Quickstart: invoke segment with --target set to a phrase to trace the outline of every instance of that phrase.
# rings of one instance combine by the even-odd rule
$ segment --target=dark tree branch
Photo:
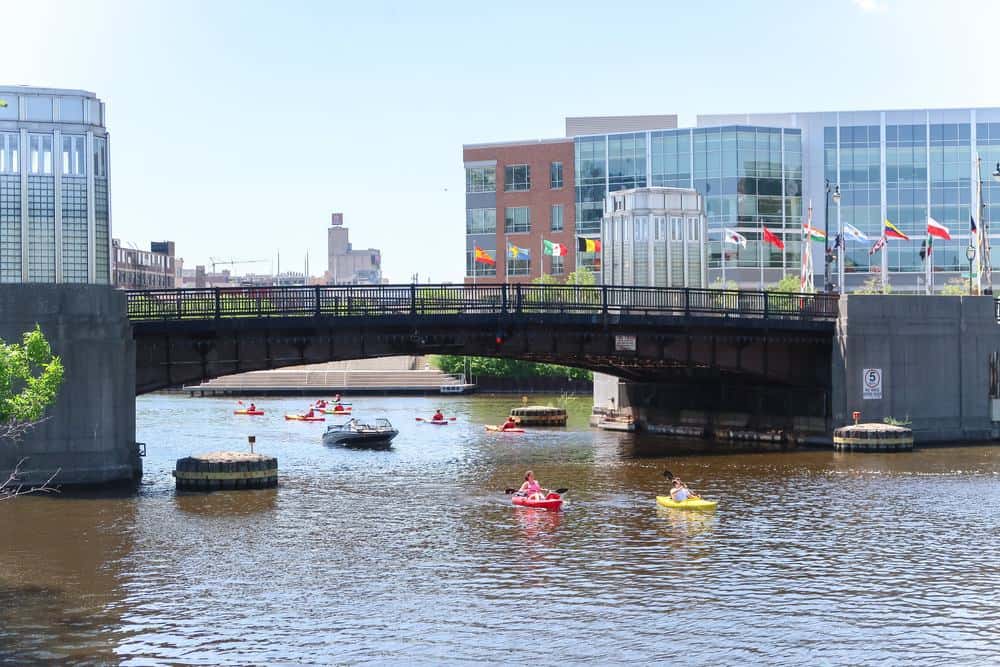
[[[21,458],[9,476],[7,480],[0,484],[0,502],[12,499],[16,497],[36,493],[59,493],[59,488],[52,486],[52,482],[61,470],[61,468],[56,470],[47,480],[40,485],[26,487],[20,480],[20,470],[22,465],[27,459]]]

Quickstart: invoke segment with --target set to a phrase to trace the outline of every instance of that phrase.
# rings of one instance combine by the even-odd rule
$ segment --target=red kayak
[[[512,503],[516,506],[539,509],[543,509],[549,511],[557,511],[561,508],[563,501],[560,495],[551,491],[544,500],[530,500],[527,496],[519,495],[512,496]]]
[[[233,414],[237,415],[260,416],[264,414],[264,410],[252,410],[254,411],[248,409],[244,410],[235,410]]]

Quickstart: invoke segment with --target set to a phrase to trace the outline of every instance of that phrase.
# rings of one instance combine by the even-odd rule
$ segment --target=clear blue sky
[[[331,211],[343,211],[356,247],[381,247],[385,276],[402,283],[417,271],[423,279],[460,281],[463,269],[464,195],[461,144],[562,135],[565,115],[677,113],[685,126],[699,113],[998,105],[998,2],[866,0],[719,2],[381,2],[193,2],[189,1],[67,2],[0,0],[4,24],[0,82],[94,90],[107,104],[111,144],[113,234],[144,246],[150,240],[173,239],[189,267],[216,257],[271,259],[280,249],[283,269],[301,269],[307,248],[314,275],[325,270],[326,229]]]

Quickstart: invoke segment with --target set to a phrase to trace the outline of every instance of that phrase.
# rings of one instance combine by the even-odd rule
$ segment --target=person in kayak
[[[441,409],[437,409],[435,413],[432,417],[432,421],[444,421],[445,417],[442,412]]]
[[[519,427],[517,423],[512,416],[508,416],[506,421],[501,425],[501,430],[505,430],[503,431],[514,429]]]
[[[252,401],[250,405],[249,404],[248,412],[252,413],[253,412],[257,411],[255,404]]]
[[[322,409],[326,408],[327,407],[327,403],[325,400],[321,399],[316,402],[316,407]]]
[[[696,497],[683,482],[680,478],[674,478],[670,494],[671,499],[677,502],[682,502],[687,499]]]
[[[337,402],[333,408],[334,412],[343,412],[346,410],[345,409],[341,403]]]
[[[336,404],[340,404],[341,402],[341,395],[342,394],[339,393],[335,394],[334,401]]]
[[[530,470],[526,472],[524,479],[525,481],[517,492],[518,495],[523,495],[532,500],[544,500],[547,495],[546,490],[542,488],[534,476],[533,471]]]
[[[315,415],[314,410],[311,406],[308,411],[308,412],[303,415],[304,418],[313,418]]]

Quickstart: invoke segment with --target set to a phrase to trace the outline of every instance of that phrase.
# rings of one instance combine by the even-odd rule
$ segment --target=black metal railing
[[[677,315],[832,320],[837,317],[837,295],[772,293],[757,291],[605,286],[479,284],[475,285],[443,285],[422,285],[257,287],[133,290],[127,292],[129,318],[134,321],[263,317],[296,317],[488,314],[492,315],[562,313],[650,316]]]

